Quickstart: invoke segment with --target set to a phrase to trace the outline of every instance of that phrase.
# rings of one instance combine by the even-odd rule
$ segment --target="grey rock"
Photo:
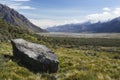
[[[53,53],[55,52],[53,52],[48,48],[46,46],[34,43],[29,42],[22,39],[15,39],[11,41],[13,48],[13,55],[15,59],[17,59],[29,69],[35,72],[47,72],[52,73],[57,72],[59,65],[58,57]]]

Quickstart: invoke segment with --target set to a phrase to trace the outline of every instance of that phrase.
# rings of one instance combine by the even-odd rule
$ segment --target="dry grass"
[[[33,74],[35,73],[31,72],[27,69],[18,65],[16,62],[12,61],[12,59],[4,57],[4,55],[7,55],[12,56],[12,48],[10,43],[1,43],[0,46],[0,80],[120,80],[120,47],[102,47],[84,46],[80,46],[77,48],[71,47],[73,48],[67,48],[59,46],[60,47],[54,48],[50,48],[57,54],[59,58],[60,64],[60,68],[58,72],[54,74],[50,74],[46,73],[42,74],[38,73],[39,74]]]

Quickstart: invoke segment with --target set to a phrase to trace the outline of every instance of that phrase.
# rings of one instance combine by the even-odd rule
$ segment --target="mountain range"
[[[120,33],[120,17],[116,17],[118,18],[115,18],[109,21],[104,22],[100,22],[92,23],[90,21],[82,23],[72,24],[68,24],[56,26],[45,29],[50,32],[62,32],[77,33]]]
[[[13,9],[8,7],[8,6],[1,4],[0,5],[0,19],[9,24],[22,29],[30,31],[39,33],[40,32],[47,32],[45,31],[52,32],[64,32],[79,33],[120,33],[120,17],[115,18],[111,20],[104,22],[100,22],[92,23],[89,21],[82,23],[72,24],[68,24],[56,26],[50,27],[45,30],[40,28],[40,27],[37,26],[32,23],[24,16]]]
[[[13,9],[9,8],[9,7],[2,4],[0,4],[0,19],[1,19],[6,22],[16,27],[20,27],[19,28],[34,32],[46,32],[46,31],[37,26],[32,23],[24,16],[19,13]]]

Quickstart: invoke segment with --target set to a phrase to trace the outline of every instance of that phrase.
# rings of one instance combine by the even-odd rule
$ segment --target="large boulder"
[[[59,65],[58,57],[48,48],[46,46],[34,43],[28,42],[22,39],[15,39],[11,41],[13,48],[13,54],[14,58],[18,60],[25,66],[29,69],[34,71],[37,72],[47,72],[52,73],[57,72]]]

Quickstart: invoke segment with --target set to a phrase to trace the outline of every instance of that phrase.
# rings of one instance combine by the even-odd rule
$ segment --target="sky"
[[[50,27],[57,25],[69,24],[74,23],[81,23],[87,21],[96,22],[101,21],[101,22],[105,21],[110,20],[112,19],[120,16],[120,0],[0,0],[0,3],[9,6],[9,7],[14,9],[19,12],[19,13],[24,15],[26,17],[33,23],[38,26],[45,29],[45,28]]]

